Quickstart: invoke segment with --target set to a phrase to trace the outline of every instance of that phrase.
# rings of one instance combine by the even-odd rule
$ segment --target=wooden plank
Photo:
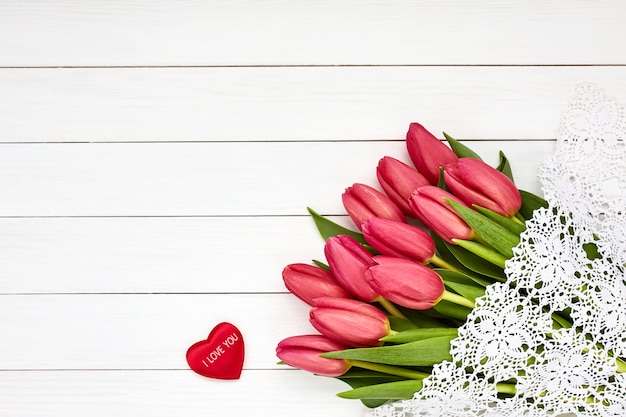
[[[308,321],[309,306],[291,294],[174,294],[92,295],[79,294],[75,295],[0,295],[0,314],[3,318],[0,325],[3,341],[0,345],[0,370],[109,369],[187,369],[185,354],[191,344],[206,339],[211,329],[220,322],[229,321],[241,330],[247,350],[243,369],[284,369],[285,365],[278,365],[275,350],[277,343],[286,337],[299,334],[317,333]],[[207,277],[207,279],[232,279],[232,277]]]
[[[251,141],[360,140],[403,139],[410,122],[420,122],[434,132],[446,131],[460,139],[555,139],[562,114],[577,85],[587,82],[595,83],[622,102],[626,101],[626,67],[535,67],[374,67],[161,68],[51,69],[0,69],[0,113],[4,117],[0,129],[0,142],[192,141]]]
[[[33,0],[4,0],[0,6],[0,66],[81,66],[242,65],[436,64],[621,64],[626,62],[621,42],[626,35],[623,20],[623,3],[619,0],[597,0],[593,2],[574,2],[566,0],[543,2],[485,0],[469,2],[452,1],[420,2],[405,0],[363,2],[352,0],[337,2],[238,1],[220,2],[178,2],[175,7],[166,1],[86,1],[41,2]]]
[[[317,142],[303,143],[285,142],[255,143],[139,143],[2,145],[0,156],[0,216],[216,216],[307,215],[306,207],[311,206],[323,214],[345,214],[340,197],[346,187],[358,181],[376,186],[375,168],[381,157],[388,155],[407,160],[404,141],[384,142]],[[491,163],[496,163],[499,148],[509,155],[519,187],[538,192],[537,172],[542,160],[552,152],[554,143],[549,141],[528,142],[518,141],[511,142],[487,141],[470,144]]]
[[[12,417],[31,417],[37,415],[51,417],[101,417],[120,416],[183,417],[216,416],[229,417],[252,416],[262,412],[278,417],[292,417],[295,411],[301,417],[335,417],[356,416],[364,414],[366,409],[359,401],[339,399],[335,394],[348,389],[347,385],[335,379],[316,376],[300,371],[278,371],[266,370],[244,371],[240,380],[224,381],[206,379],[187,371],[54,371],[0,372],[0,397],[3,414]]]
[[[104,293],[275,292],[286,291],[281,276],[282,268],[290,263],[301,262],[309,263],[313,258],[324,261],[323,242],[309,216],[282,216],[278,217],[206,217],[64,218],[0,218],[0,234],[4,237],[0,241],[0,277],[0,293]],[[354,229],[348,216],[331,219]]]

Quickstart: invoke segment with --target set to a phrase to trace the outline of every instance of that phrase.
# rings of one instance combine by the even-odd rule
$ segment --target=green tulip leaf
[[[389,402],[389,400],[385,399],[361,399],[362,404],[366,407],[371,409],[376,408]]]
[[[499,252],[492,248],[475,241],[455,239],[452,241],[477,256],[499,267],[500,268],[504,269],[505,263],[508,258]]]
[[[451,281],[444,282],[446,287],[451,289],[458,294],[471,301],[475,303],[475,299],[485,294],[485,289],[481,287],[476,287],[475,285],[471,285],[463,284]]]
[[[346,399],[362,399],[397,400],[412,398],[415,392],[421,390],[422,386],[422,381],[413,379],[385,383],[356,388],[349,391],[338,393],[337,396]]]
[[[450,302],[446,300],[440,300],[436,305],[432,307],[435,311],[451,319],[466,321],[468,315],[471,310],[470,308],[462,306],[458,304]]]
[[[351,367],[347,372],[337,378],[342,380],[346,379],[352,379],[369,380],[370,383],[358,385],[361,386],[375,384],[400,380],[405,380],[406,377],[399,376],[367,369],[356,367]]]
[[[503,268],[500,267],[476,255],[462,247],[444,242],[444,243],[451,253],[467,268],[477,273],[501,282],[505,282],[506,278],[504,274]]]
[[[325,263],[322,262],[318,260],[313,259],[312,262],[317,266],[328,271],[330,271],[330,267]]]
[[[526,228],[525,224],[520,223],[517,221],[507,217],[501,215],[493,211],[486,208],[474,205],[474,209],[486,217],[495,222],[517,236],[519,236]]]
[[[405,308],[397,306],[400,311],[418,328],[437,328],[445,325],[438,319],[427,314],[423,311]],[[392,328],[397,331],[403,330],[402,329],[393,327],[392,324]]]
[[[508,258],[513,256],[512,248],[516,246],[519,242],[519,236],[512,233],[494,221],[483,215],[451,199],[445,199],[474,231],[480,239]]]
[[[431,236],[435,243],[437,252],[441,258],[454,267],[458,271],[469,277],[475,282],[485,287],[493,282],[493,279],[478,272],[472,270],[468,268],[461,262],[457,258],[448,247],[449,245],[442,239],[434,233],[430,232]],[[435,268],[438,272],[443,269]]]
[[[357,360],[382,364],[404,366],[431,366],[444,360],[451,360],[450,351],[450,342],[455,336],[447,335],[398,345],[364,348],[357,348],[331,352],[323,353],[319,356],[330,358]]]
[[[453,282],[484,289],[488,284],[485,285],[482,280],[477,282],[474,278],[469,275],[465,273],[460,271],[456,271],[440,268],[434,268],[435,271],[440,275],[444,282]]]
[[[499,171],[506,175],[511,181],[515,181],[514,180],[511,167],[507,157],[505,155],[502,151],[499,152],[500,160],[499,165],[495,168]]]
[[[439,177],[438,181],[436,185],[437,187],[447,191],[449,191],[449,189],[445,181],[444,175],[444,171],[443,167],[440,167],[439,173]]]
[[[458,328],[422,328],[418,329],[414,329],[402,331],[382,338],[381,341],[388,343],[395,343],[395,344],[412,342],[420,340],[424,340],[442,336],[452,336],[454,339],[457,335]]]
[[[347,373],[337,378],[349,385],[352,389],[375,385],[379,385],[384,383],[407,380],[406,378],[357,368],[351,368]],[[390,399],[383,399],[361,398],[361,402],[368,408],[374,408],[386,403]]]
[[[348,235],[354,238],[359,242],[363,244],[367,244],[362,234],[346,228],[330,220],[316,212],[312,209],[307,207],[307,209],[312,217],[320,234],[325,241],[330,237],[341,235]]]
[[[530,219],[534,211],[539,208],[547,208],[548,204],[546,200],[532,193],[523,190],[519,190],[522,197],[522,205],[519,212],[525,219]]]
[[[468,157],[477,159],[482,161],[482,158],[475,152],[465,145],[453,138],[445,132],[443,132],[444,137],[450,145],[450,146],[453,151],[459,158],[464,157]]]
[[[390,327],[396,331],[401,332],[406,330],[419,328],[416,324],[409,319],[393,316],[389,316]]]

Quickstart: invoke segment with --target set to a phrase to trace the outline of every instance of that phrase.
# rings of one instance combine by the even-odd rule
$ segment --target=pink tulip
[[[277,357],[290,366],[323,376],[335,377],[340,376],[347,372],[350,367],[350,363],[346,360],[340,359],[333,359],[321,357],[319,354],[346,349],[347,347],[321,335],[301,335],[289,337],[283,340],[277,345],[276,352]]]
[[[479,159],[471,158],[459,158],[457,162],[448,164],[444,168],[444,178],[446,184],[453,194],[469,206],[476,205],[489,209],[504,216],[511,217],[520,209],[522,202],[520,193],[513,181],[504,174]]]
[[[417,123],[411,123],[406,138],[406,145],[410,158],[419,172],[434,186],[438,183],[440,176],[440,168],[448,164],[455,162],[458,158],[451,149],[433,135],[421,125]]]
[[[378,180],[381,187],[388,197],[407,215],[412,216],[413,213],[408,204],[408,200],[415,189],[421,186],[429,184],[428,180],[416,170],[408,165],[387,155],[380,160],[376,171]]]
[[[373,216],[388,218],[398,221],[405,221],[403,213],[399,207],[387,196],[383,193],[367,185],[356,183],[346,189],[342,196],[343,205],[355,225],[360,229],[362,222]]]
[[[445,199],[450,199],[459,203],[463,204],[460,200],[448,192],[435,186],[424,186],[416,190],[410,198],[409,203],[415,214],[422,222],[441,238],[449,243],[454,243],[451,239],[458,239],[467,240],[472,239],[474,235],[473,231]]]
[[[315,305],[310,312],[310,323],[323,335],[339,343],[352,347],[365,347],[382,345],[380,339],[390,333],[390,325],[389,320],[385,313],[372,305],[361,301],[350,299],[327,297],[315,299]]]
[[[373,255],[353,238],[346,235],[340,235],[327,238],[324,248],[324,252],[332,273],[341,286],[356,298],[368,302],[374,301],[378,296],[365,280],[364,274],[368,267],[373,264]]]
[[[388,256],[376,256],[375,260],[376,264],[368,269],[365,277],[373,288],[389,301],[404,307],[419,310],[429,309],[440,301],[444,294],[445,289],[443,281],[437,272],[423,265],[410,260]]]
[[[399,257],[413,260],[424,264],[429,262],[431,258],[435,255],[435,243],[428,233],[417,227],[408,224],[377,217],[373,217],[363,223],[362,228],[363,236],[368,243],[381,254]]]
[[[293,294],[308,304],[313,306],[313,299],[324,296],[328,296],[346,298],[351,298],[351,296],[336,280],[331,272],[317,266],[306,264],[299,263],[286,266],[283,270],[282,274],[284,283],[287,289]]]

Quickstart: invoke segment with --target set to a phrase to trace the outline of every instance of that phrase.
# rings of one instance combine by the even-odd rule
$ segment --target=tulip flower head
[[[337,281],[331,272],[325,269],[313,265],[297,263],[288,265],[284,268],[282,274],[284,283],[287,289],[293,294],[308,304],[313,306],[313,299],[326,296],[345,298],[353,298]]]
[[[471,158],[459,158],[456,162],[448,164],[444,167],[444,181],[453,194],[469,206],[476,205],[489,209],[504,216],[511,217],[520,209],[522,202],[520,193],[513,181],[504,174],[479,159]]]
[[[374,257],[375,265],[371,266],[366,273],[366,279],[377,292],[390,301],[401,306],[418,310],[423,310],[431,308],[443,298],[445,289],[443,281],[439,274],[432,269],[410,260],[389,256],[382,255]]]
[[[429,184],[428,180],[416,170],[408,165],[392,157],[386,156],[380,160],[376,170],[377,177],[380,185],[385,193],[406,215],[413,216],[414,214],[409,206],[408,201],[413,191],[421,186]]]
[[[399,257],[413,260],[423,264],[428,263],[435,254],[435,243],[429,234],[420,228],[408,224],[377,217],[373,217],[363,223],[362,228],[363,235],[366,241],[381,254]]]
[[[369,218],[375,216],[387,218],[399,221],[405,221],[404,215],[400,208],[386,195],[374,188],[364,184],[355,183],[342,194],[342,201],[345,209],[356,226],[360,229],[362,223]]]
[[[419,172],[428,180],[431,185],[436,185],[440,177],[440,169],[446,165],[457,161],[458,158],[454,152],[447,146],[433,135],[421,125],[417,123],[411,123],[406,136],[406,145],[410,158]]]
[[[314,306],[310,311],[310,322],[321,334],[339,343],[352,347],[382,346],[380,339],[390,333],[390,323],[388,317],[383,311],[372,305],[358,300],[329,297],[321,297],[314,301]]]
[[[321,335],[302,335],[289,337],[283,340],[277,345],[276,352],[277,357],[288,365],[319,375],[333,377],[341,376],[347,372],[351,365],[347,360],[339,359],[322,358],[319,354],[346,349],[346,346],[340,344]]]
[[[347,235],[340,235],[327,238],[324,248],[324,252],[332,273],[340,285],[356,298],[368,302],[374,301],[378,296],[365,280],[364,274],[368,267],[373,264],[373,255],[353,238]]]
[[[424,186],[416,190],[410,198],[409,203],[415,214],[421,221],[440,237],[448,243],[454,243],[451,239],[471,240],[474,234],[473,231],[461,217],[457,213],[445,199],[449,199],[464,205],[460,200],[450,193],[436,186]]]

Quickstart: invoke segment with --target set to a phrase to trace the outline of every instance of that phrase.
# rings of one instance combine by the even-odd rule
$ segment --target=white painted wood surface
[[[374,166],[386,154],[407,160],[402,140],[410,122],[419,121],[440,137],[443,130],[468,143],[493,163],[502,149],[511,160],[519,187],[540,192],[536,174],[542,159],[552,152],[561,114],[576,85],[589,81],[626,104],[626,53],[624,48],[626,7],[620,0],[496,1],[214,1],[0,1],[0,412],[0,416],[247,416],[268,413],[274,416],[361,416],[366,412],[360,403],[334,397],[346,385],[275,364],[274,347],[283,337],[311,331],[306,307],[283,289],[280,273],[285,264],[322,258],[322,243],[305,211],[308,205],[348,226],[339,194],[355,181],[375,185]],[[239,325],[246,341],[247,356],[240,381],[214,381],[188,371],[184,357],[187,346],[202,338],[221,320]]]

